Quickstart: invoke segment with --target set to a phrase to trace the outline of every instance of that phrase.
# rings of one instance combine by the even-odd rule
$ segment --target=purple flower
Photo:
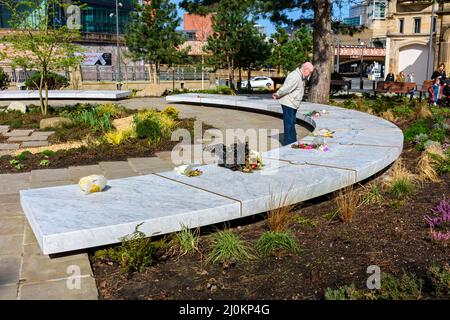
[[[436,207],[430,210],[434,213],[434,216],[424,216],[425,221],[427,222],[430,227],[431,231],[430,231],[432,238],[438,241],[445,241],[450,240],[450,232],[449,228],[450,220],[450,204],[448,200],[444,198]],[[440,228],[445,229],[442,231],[434,229]]]

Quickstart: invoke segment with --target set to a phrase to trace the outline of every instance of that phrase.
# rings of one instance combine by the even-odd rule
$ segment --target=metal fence
[[[23,83],[34,74],[39,72],[38,71],[34,70],[27,70],[17,69],[7,68],[3,68],[3,70],[9,77],[11,83]],[[58,72],[53,72],[63,76],[65,76],[69,81],[70,79],[70,73],[67,71],[56,71]]]
[[[82,81],[117,81],[119,78],[119,71],[117,67],[113,66],[82,66],[81,69]],[[159,77],[160,81],[171,81],[200,80],[202,79],[201,69],[193,67],[178,67],[173,69],[167,68],[160,70]],[[121,74],[121,79],[124,81],[146,81],[150,80],[149,69],[142,66],[124,66],[120,68]],[[209,80],[209,72],[204,69],[204,80]]]

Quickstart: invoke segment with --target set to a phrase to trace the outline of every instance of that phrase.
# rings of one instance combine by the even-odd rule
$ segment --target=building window
[[[399,33],[402,34],[404,33],[404,19],[400,19],[399,22]]]
[[[421,18],[414,18],[414,33],[421,33]]]
[[[385,19],[386,15],[387,0],[370,0],[369,5],[369,18],[376,19]]]

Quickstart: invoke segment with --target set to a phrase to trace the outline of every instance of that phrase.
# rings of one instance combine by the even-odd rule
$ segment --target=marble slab
[[[143,223],[139,230],[149,236],[168,233],[181,230],[183,225],[195,227],[231,220],[240,217],[240,206],[239,202],[153,175],[148,175],[108,181],[109,189],[103,192],[86,195],[81,191],[78,185],[72,185],[49,188],[22,190],[20,194],[21,205],[44,254],[51,254],[93,247],[120,242],[121,237],[131,234],[139,223]]]
[[[129,97],[132,93],[131,91],[107,90],[49,90],[48,97],[49,95],[49,99],[85,99],[112,100],[123,99]],[[39,99],[39,92],[36,90],[18,90],[16,91],[10,90],[0,92],[0,100],[9,100],[32,99]]]
[[[238,200],[242,203],[242,216],[247,216],[271,210],[283,206],[297,203],[320,196],[352,184],[356,181],[355,171],[305,165],[296,165],[266,159],[264,168],[250,173],[237,172],[215,165],[208,165],[200,167],[204,174],[197,177],[188,177],[172,171],[157,174],[192,186],[211,191],[218,194]]]

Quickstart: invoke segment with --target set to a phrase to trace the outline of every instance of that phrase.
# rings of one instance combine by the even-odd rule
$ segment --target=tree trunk
[[[42,70],[41,72],[39,86],[39,95],[40,105],[41,113],[45,115],[44,110],[45,110],[43,98],[43,94],[44,80],[44,73]]]
[[[234,84],[234,59],[231,59],[230,70],[230,87],[233,91],[235,89]]]
[[[247,86],[248,90],[251,90],[252,89],[250,81],[251,77],[251,68],[248,68],[247,78],[248,78]]]
[[[45,96],[44,111],[44,115],[46,115],[48,111],[48,84],[46,80],[45,82]]]
[[[238,90],[241,86],[242,80],[242,69],[243,68],[239,67],[239,73],[238,86]]]
[[[317,103],[328,103],[329,99],[331,72],[331,68],[333,57],[332,52],[331,23],[332,1],[328,0],[324,1],[313,1],[314,19],[313,44],[313,63],[315,70],[314,74],[311,79],[310,101]]]

